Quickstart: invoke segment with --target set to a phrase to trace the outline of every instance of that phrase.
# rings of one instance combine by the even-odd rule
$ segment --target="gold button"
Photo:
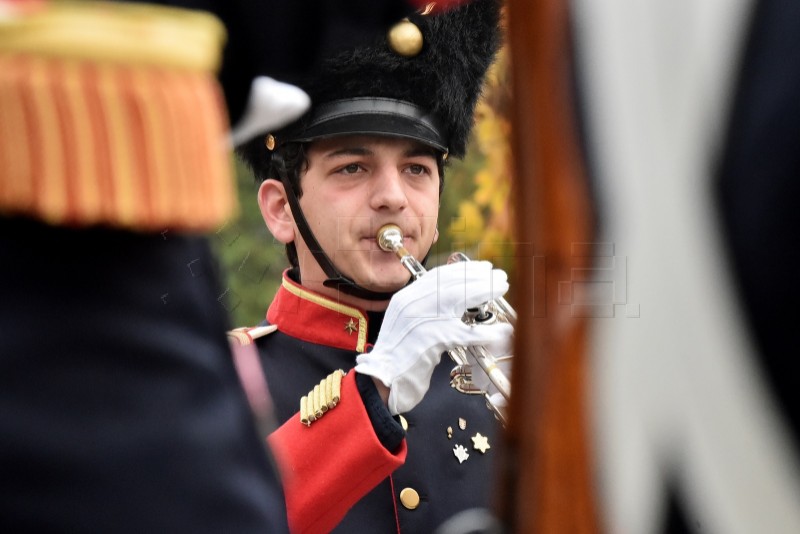
[[[404,431],[407,431],[408,429],[408,423],[406,419],[401,415],[399,415],[400,423]]]
[[[410,510],[413,510],[417,508],[420,502],[420,498],[418,492],[412,488],[404,488],[400,493],[400,500],[404,507]]]

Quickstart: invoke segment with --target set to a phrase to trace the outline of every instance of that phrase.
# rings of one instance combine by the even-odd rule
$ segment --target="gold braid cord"
[[[339,403],[341,390],[341,381],[345,374],[341,369],[332,373],[322,380],[305,396],[300,399],[300,420],[302,424],[309,426],[315,421],[319,419],[328,411],[334,408]]]

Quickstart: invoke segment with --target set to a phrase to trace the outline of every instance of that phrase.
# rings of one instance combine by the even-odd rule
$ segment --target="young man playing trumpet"
[[[293,531],[328,531],[335,526],[345,532],[431,532],[460,510],[490,507],[495,420],[481,397],[463,396],[449,387],[451,363],[439,361],[444,350],[465,345],[507,346],[510,342],[510,325],[468,326],[460,319],[465,310],[504,295],[508,288],[506,275],[486,262],[468,262],[436,267],[409,285],[410,274],[393,253],[381,251],[376,242],[377,229],[390,222],[402,228],[405,248],[416,258],[425,258],[438,237],[437,215],[446,156],[463,154],[481,84],[498,46],[499,1],[479,0],[442,14],[420,13],[372,46],[342,51],[323,65],[315,78],[298,83],[312,97],[312,109],[295,124],[245,145],[239,152],[261,183],[257,198],[265,221],[274,237],[286,245],[290,264],[261,328],[252,331],[281,427],[268,437],[283,474],[290,525]],[[412,37],[397,39],[397,31]]]

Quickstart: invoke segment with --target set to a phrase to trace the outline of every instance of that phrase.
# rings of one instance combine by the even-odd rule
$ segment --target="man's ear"
[[[284,244],[294,241],[295,237],[295,227],[293,218],[291,214],[284,186],[280,181],[272,179],[268,179],[263,181],[259,188],[257,197],[261,213],[264,220],[272,235],[279,241]]]

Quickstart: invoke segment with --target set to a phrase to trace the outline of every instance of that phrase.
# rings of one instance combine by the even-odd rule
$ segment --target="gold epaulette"
[[[249,345],[259,338],[267,335],[277,330],[277,325],[267,325],[269,326],[247,327],[241,327],[228,331],[227,333],[228,339],[240,345]]]
[[[300,422],[307,426],[319,419],[328,411],[336,407],[340,400],[341,390],[341,381],[345,374],[341,369],[339,369],[330,374],[318,384],[309,392],[307,396],[303,396],[300,401]]]
[[[105,2],[62,2],[45,2],[43,7],[21,16],[0,20],[0,214],[30,216],[51,224],[85,227],[99,224],[146,232],[216,230],[238,212],[230,150],[226,140],[228,120],[216,73],[225,36],[224,25],[210,14],[172,8]]]

